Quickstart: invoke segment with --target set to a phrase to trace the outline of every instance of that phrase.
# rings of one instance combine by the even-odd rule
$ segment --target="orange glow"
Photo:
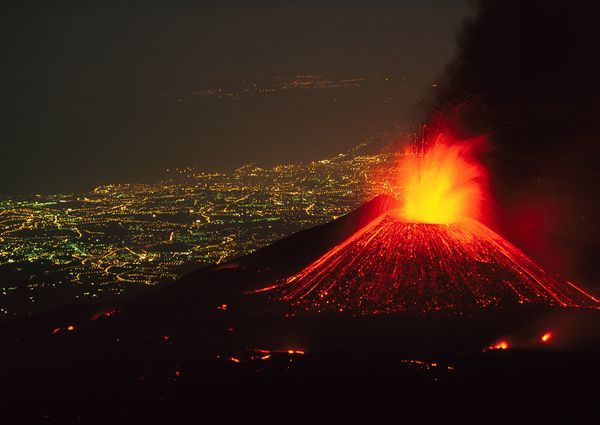
[[[427,369],[435,368],[438,367],[438,363],[434,362],[429,362],[421,360],[411,359],[404,359],[399,361],[402,363],[405,363],[409,365]],[[448,366],[448,369],[450,370],[453,368],[450,366]]]
[[[72,325],[70,325],[66,328],[68,332],[69,331],[74,331],[75,329],[76,328]]]
[[[103,311],[99,312],[94,315],[91,319],[92,320],[97,320],[103,317],[109,317],[114,316],[119,313],[121,312],[115,309],[111,309],[113,310]]]
[[[553,338],[553,334],[551,332],[547,332],[541,336],[541,341],[545,343],[549,341]]]
[[[400,190],[404,192],[405,202],[401,212],[402,217],[408,221],[441,224],[450,224],[465,218],[480,219],[484,194],[485,169],[477,162],[471,153],[473,141],[447,141],[444,135],[440,134],[434,144],[422,155],[406,154],[400,164],[402,176],[399,180]]]
[[[226,311],[228,307],[227,304],[223,304],[219,306],[218,305],[217,309],[222,311]]]
[[[290,355],[304,355],[305,351],[301,349],[290,349],[284,350],[272,349],[253,348],[247,350],[255,353],[267,355],[272,354],[277,354],[277,353],[281,354],[285,354],[286,353]]]
[[[240,363],[240,359],[239,359],[235,357],[230,357],[228,360],[235,363]]]
[[[489,347],[490,350],[505,350],[509,348],[509,346],[508,342],[503,340]]]

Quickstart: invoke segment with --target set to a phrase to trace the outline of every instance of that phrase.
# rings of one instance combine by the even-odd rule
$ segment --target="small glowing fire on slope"
[[[502,339],[490,345],[482,350],[483,352],[501,350],[506,350],[510,348],[526,348],[539,347],[542,345],[546,346],[552,343],[554,336],[554,331],[545,331],[540,335],[533,337],[525,337],[517,335],[511,338],[510,342],[506,339]]]
[[[383,214],[299,272],[280,283],[257,291],[266,293],[305,309],[320,311],[326,310],[347,311],[356,314],[390,313],[410,311],[420,313],[442,310],[464,311],[486,307],[522,304],[536,304],[566,307],[598,307],[598,300],[577,287],[546,272],[522,251],[481,223],[483,207],[487,197],[487,173],[472,153],[484,139],[455,140],[448,132],[440,131],[422,156],[404,155],[399,165],[393,187],[396,196],[405,202],[401,207]]]
[[[236,363],[261,361],[272,360],[273,358],[284,357],[291,361],[293,357],[301,356],[305,355],[305,350],[301,349],[275,349],[253,348],[247,348],[244,353],[239,353],[233,356],[223,356],[218,355],[216,359],[222,359],[226,361]]]

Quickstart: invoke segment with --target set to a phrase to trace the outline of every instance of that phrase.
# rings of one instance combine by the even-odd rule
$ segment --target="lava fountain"
[[[299,272],[276,285],[260,291],[302,308],[319,311],[333,310],[364,314],[404,312],[458,311],[526,304],[571,307],[597,307],[598,301],[578,287],[544,270],[523,252],[481,222],[483,205],[487,198],[487,172],[473,154],[473,149],[482,139],[453,140],[447,134],[439,133],[426,151],[418,155],[405,153],[395,173],[395,193],[402,205],[381,215]]]
[[[478,139],[452,144],[447,144],[441,134],[434,144],[422,155],[415,156],[405,155],[400,164],[402,172],[398,186],[404,190],[404,205],[401,210],[401,215],[406,221],[441,224],[450,224],[467,217],[475,219],[481,219],[482,205],[485,199],[487,176],[483,167],[472,157],[472,150]]]

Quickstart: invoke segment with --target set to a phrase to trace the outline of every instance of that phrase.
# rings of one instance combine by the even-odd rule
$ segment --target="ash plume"
[[[499,225],[509,237],[522,245],[542,245],[546,243],[524,239],[534,237],[532,231],[558,233],[581,240],[600,243],[600,203],[597,198],[600,188],[600,58],[598,51],[600,13],[595,2],[582,0],[566,1],[480,0],[474,3],[474,14],[466,20],[458,37],[455,57],[447,66],[434,91],[431,111],[449,114],[464,127],[466,133],[487,134],[491,141],[491,149],[486,159],[491,170],[494,196],[499,205]],[[535,221],[524,228],[516,223]]]

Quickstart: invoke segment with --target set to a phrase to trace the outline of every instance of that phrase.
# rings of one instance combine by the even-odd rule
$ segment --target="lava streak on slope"
[[[398,193],[404,202],[400,207],[384,214],[302,270],[279,284],[261,290],[300,307],[316,311],[328,310],[349,311],[356,314],[407,312],[425,313],[438,310],[466,311],[493,306],[500,307],[523,304],[539,304],[552,306],[587,307],[597,306],[598,301],[577,287],[546,272],[523,252],[479,221],[486,192],[486,172],[471,154],[470,143],[451,140],[441,132],[423,155],[406,155],[398,171]]]
[[[406,312],[426,313],[437,310],[466,311],[482,307],[515,305],[529,303],[559,306],[595,306],[598,301],[581,290],[547,273],[519,249],[479,222],[469,218],[450,224],[413,223],[402,221],[394,211],[375,220],[368,226],[274,289],[278,297],[311,310],[346,310],[360,314]]]

